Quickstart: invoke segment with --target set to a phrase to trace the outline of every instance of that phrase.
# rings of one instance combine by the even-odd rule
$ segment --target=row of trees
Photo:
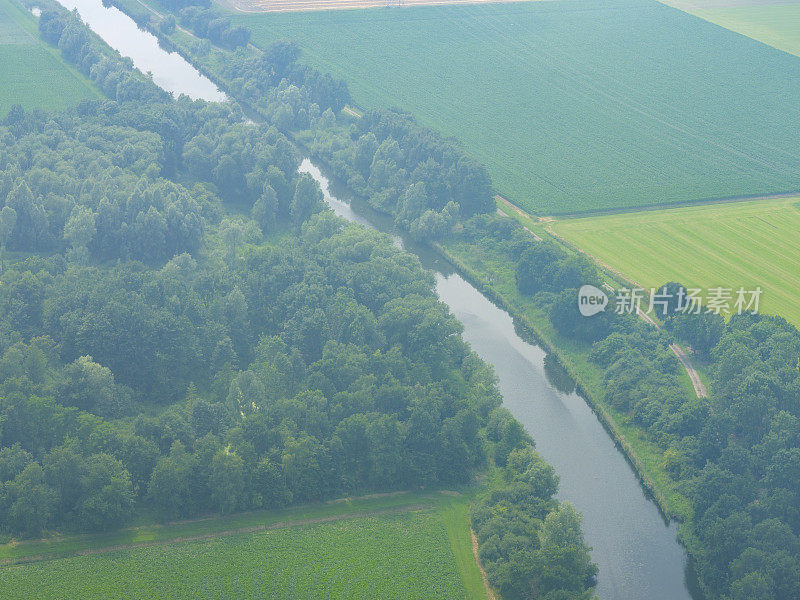
[[[224,17],[220,17],[214,9],[192,5],[179,10],[179,21],[182,26],[190,30],[199,37],[209,39],[213,44],[232,49],[247,47],[250,41],[251,31],[242,26],[235,26],[231,24],[230,20]]]
[[[361,117],[351,129],[332,128],[323,123],[313,134],[309,144],[313,154],[329,164],[337,176],[348,183],[350,188],[367,199],[374,207],[393,216],[397,225],[407,230],[418,240],[434,240],[446,235],[461,218],[468,218],[478,213],[489,213],[495,210],[491,181],[484,166],[470,158],[457,143],[418,125],[410,115],[395,111],[370,111]]]
[[[129,59],[123,59],[117,55],[111,55],[83,22],[76,11],[70,12],[52,0],[35,1],[29,4],[42,10],[39,20],[39,29],[42,36],[49,43],[59,48],[63,57],[97,85],[109,98],[122,101],[133,100],[144,102],[162,99],[168,94],[159,88],[148,78],[133,69]]]

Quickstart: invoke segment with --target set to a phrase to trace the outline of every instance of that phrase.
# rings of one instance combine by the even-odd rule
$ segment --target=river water
[[[155,36],[138,28],[131,18],[116,8],[103,6],[100,0],[56,0],[62,5],[70,10],[77,9],[83,21],[105,40],[108,45],[120,52],[121,56],[131,58],[135,67],[144,73],[150,73],[155,83],[160,87],[176,95],[184,94],[193,99],[201,99],[209,101],[223,101],[227,99],[226,95],[177,53],[167,52],[159,46]]]
[[[538,450],[560,475],[559,499],[572,502],[583,515],[586,540],[593,547],[592,556],[599,567],[598,594],[602,600],[689,600],[691,596],[686,555],[676,539],[676,526],[664,522],[655,504],[649,499],[632,469],[565,373],[541,348],[522,339],[515,330],[511,317],[493,304],[452,269],[446,261],[431,250],[416,246],[395,231],[390,219],[371,210],[363,201],[350,198],[346,191],[333,186],[317,167],[307,160],[300,166],[320,183],[329,206],[342,217],[391,234],[396,245],[416,254],[436,278],[436,291],[464,326],[464,337],[485,361],[495,366],[505,407],[520,421],[535,440]],[[213,84],[179,56],[163,51],[152,34],[141,32],[128,17],[116,9],[103,7],[100,0],[57,0],[70,9],[77,8],[85,22],[123,56],[130,56],[139,70],[152,72],[154,81],[169,92],[212,101],[227,99]]]

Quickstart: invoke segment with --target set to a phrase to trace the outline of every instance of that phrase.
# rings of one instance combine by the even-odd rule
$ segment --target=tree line
[[[558,503],[553,497],[558,490],[559,479],[552,467],[544,462],[531,443],[518,445],[506,458],[500,481],[473,509],[471,519],[478,541],[479,555],[490,583],[507,600],[522,600],[532,598],[547,598],[569,600],[592,600],[598,570],[591,558],[581,530],[581,517],[570,503]],[[513,420],[506,413],[505,418],[494,419],[499,422]],[[489,431],[493,433],[496,429],[490,422]]]

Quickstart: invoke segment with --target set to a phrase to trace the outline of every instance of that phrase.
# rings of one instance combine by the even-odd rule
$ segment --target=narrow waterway
[[[394,231],[392,221],[337,188],[333,192],[326,177],[307,159],[300,168],[318,180],[333,211],[342,217],[391,234],[396,245],[416,254],[436,278],[436,292],[464,325],[464,337],[484,360],[493,365],[498,375],[505,405],[536,440],[537,450],[556,468],[561,480],[559,498],[573,503],[584,516],[584,531],[600,570],[597,592],[602,600],[687,600],[691,598],[686,571],[686,554],[676,540],[676,526],[665,524],[656,507],[639,484],[635,473],[557,363],[537,346],[526,342],[516,333],[511,317],[483,296],[452,269],[447,262],[429,249],[417,247]],[[152,72],[155,83],[168,91],[208,100],[225,100],[225,95],[177,54],[169,54],[159,47],[155,37],[138,29],[131,19],[116,9],[103,7],[100,0],[57,0],[70,9],[77,8],[85,22],[112,47],[132,59],[139,70]]]
[[[70,10],[76,9],[85,23],[123,56],[131,59],[135,67],[143,73],[151,73],[154,83],[177,96],[184,94],[193,99],[201,99],[209,101],[223,101],[227,99],[225,94],[177,53],[170,53],[159,47],[157,38],[150,33],[140,30],[130,17],[114,7],[105,7],[100,0],[55,0]]]

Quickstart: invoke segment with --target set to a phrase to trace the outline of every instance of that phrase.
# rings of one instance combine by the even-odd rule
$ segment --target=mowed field
[[[13,104],[20,104],[27,109],[59,109],[76,103],[83,98],[99,98],[100,94],[88,80],[61,59],[57,49],[50,48],[39,38],[36,18],[13,0],[0,0],[0,118],[4,117]]]
[[[800,223],[799,198],[779,199],[717,204],[554,221],[549,228],[557,235],[576,245],[604,263],[646,288],[657,287],[671,281],[705,290],[712,287],[755,289],[757,285],[763,289],[759,312],[783,316],[796,325],[800,325]]]
[[[459,139],[472,154],[487,165],[500,194],[535,214],[558,214],[800,190],[800,171],[797,167],[797,141],[800,137],[800,116],[795,100],[800,94],[800,62],[797,58],[652,0],[559,0],[546,2],[437,7],[409,7],[366,10],[230,15],[233,20],[252,29],[254,43],[263,47],[278,39],[298,39],[307,61],[348,81],[355,103],[364,108],[399,106],[413,113],[419,121]]]
[[[661,0],[667,4],[754,39],[796,56],[800,56],[800,3],[793,0]]]
[[[480,575],[472,554],[466,500],[441,496],[425,499],[424,504],[387,509],[384,505],[398,500],[372,502],[373,511],[339,515],[326,515],[300,521],[300,525],[278,523],[274,529],[228,535],[205,531],[208,538],[137,547],[121,545],[119,549],[0,567],[0,595],[4,600],[107,599],[187,600],[239,598],[281,600],[338,599],[455,600],[487,598]]]

